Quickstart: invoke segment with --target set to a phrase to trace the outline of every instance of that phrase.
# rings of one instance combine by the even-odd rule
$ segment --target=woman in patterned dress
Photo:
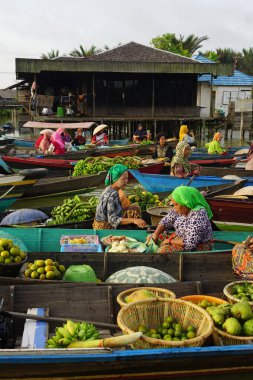
[[[143,228],[147,226],[145,221],[141,217],[140,207],[137,205],[130,205],[130,203],[124,194],[123,190],[124,190],[128,182],[128,169],[125,165],[119,164],[115,164],[108,172],[105,182],[106,188],[101,195],[99,203],[97,207],[93,227],[95,229],[115,229],[120,228],[120,225],[124,225],[133,224],[140,228]]]
[[[213,214],[212,213],[210,207],[200,192],[195,188],[184,186],[180,186],[171,193],[171,202],[174,207],[160,222],[155,231],[148,239],[152,238],[155,243],[159,243],[162,239],[161,246],[157,251],[161,253],[183,251],[205,250],[209,250],[213,247],[211,243],[212,237],[212,229],[210,220]],[[164,238],[164,232],[168,233],[170,229],[175,229],[175,233]]]

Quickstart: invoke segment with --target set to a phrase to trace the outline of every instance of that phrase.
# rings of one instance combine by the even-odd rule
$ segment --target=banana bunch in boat
[[[76,323],[70,320],[66,320],[68,321],[61,327],[57,327],[55,330],[55,335],[51,337],[51,338],[47,340],[47,348],[65,348],[69,346],[71,342],[82,341],[89,341],[96,340],[99,336],[99,332],[94,325],[84,322],[78,322]]]
[[[124,157],[118,156],[114,158],[111,158],[103,156],[97,157],[88,157],[84,160],[79,160],[74,167],[73,176],[96,174],[102,171],[108,171],[113,165],[118,164],[123,164],[130,169],[137,169],[143,166],[141,158],[136,156],[130,157]]]
[[[47,225],[55,225],[76,222],[81,222],[85,220],[91,219],[94,217],[96,209],[98,202],[98,198],[92,197],[87,201],[83,203],[77,195],[72,198],[68,198],[63,201],[63,204],[55,207],[54,208],[51,213],[51,219],[47,220]]]

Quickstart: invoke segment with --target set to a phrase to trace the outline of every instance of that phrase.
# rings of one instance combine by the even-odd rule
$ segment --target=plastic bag
[[[154,241],[152,238],[147,242],[146,241],[147,250],[146,248],[146,253],[156,253],[159,247],[158,246]]]
[[[55,149],[54,145],[51,143],[48,149],[49,154],[50,153],[54,153],[53,152]]]

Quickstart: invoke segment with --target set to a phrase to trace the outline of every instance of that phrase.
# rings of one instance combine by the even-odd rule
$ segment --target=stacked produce
[[[134,203],[139,205],[142,211],[146,211],[147,208],[154,207],[160,205],[159,195],[154,195],[150,192],[144,191],[142,187],[138,185],[134,187],[133,191],[128,197],[131,203]]]
[[[140,157],[135,156],[131,157],[124,157],[118,156],[114,158],[110,158],[103,156],[97,157],[88,157],[84,160],[79,160],[75,166],[73,172],[73,176],[76,176],[92,174],[96,174],[102,171],[106,171],[110,169],[113,165],[118,164],[123,164],[130,169],[137,169],[143,166],[143,164]]]
[[[182,325],[170,316],[168,316],[161,325],[155,328],[148,329],[145,325],[138,325],[138,331],[143,333],[147,337],[169,341],[181,341],[189,339],[192,339],[196,337],[196,329],[193,325],[189,325],[185,330]]]
[[[11,239],[4,238],[0,238],[0,264],[20,263],[22,261],[26,258],[26,253],[21,250],[17,245],[15,245]]]
[[[235,304],[224,303],[217,306],[212,306],[206,307],[206,311],[210,314],[214,322],[215,326],[229,334],[236,336],[253,336],[253,315],[252,310],[250,304],[246,301],[241,301]]]
[[[73,342],[79,341],[79,342],[96,340],[100,336],[98,331],[93,324],[90,324],[85,322],[79,323],[75,323],[69,319],[62,327],[57,327],[55,330],[55,335],[49,339],[48,338],[47,344],[47,348],[64,348],[69,346]]]
[[[239,300],[249,301],[249,302],[253,301],[253,283],[250,283],[246,281],[243,283],[235,284],[232,289],[232,295]]]
[[[75,197],[71,198],[65,199],[62,205],[56,206],[52,211],[51,216],[53,217],[47,221],[47,225],[54,225],[75,222],[81,222],[85,220],[91,219],[95,216],[96,207],[98,203],[98,198],[92,197],[86,202],[82,202],[77,194]]]
[[[63,275],[65,272],[65,268],[64,266],[59,264],[57,261],[53,261],[52,259],[47,259],[45,260],[35,260],[32,264],[32,262],[28,263],[28,266],[26,271],[25,272],[25,277],[28,278],[44,280],[53,280],[51,279],[57,280],[61,279]]]

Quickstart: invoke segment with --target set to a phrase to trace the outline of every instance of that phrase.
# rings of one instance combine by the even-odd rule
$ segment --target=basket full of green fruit
[[[0,239],[0,276],[7,277],[14,277],[18,276],[20,270],[23,264],[27,261],[27,257],[26,252],[25,252],[16,244],[10,239],[3,237],[1,238]]]

